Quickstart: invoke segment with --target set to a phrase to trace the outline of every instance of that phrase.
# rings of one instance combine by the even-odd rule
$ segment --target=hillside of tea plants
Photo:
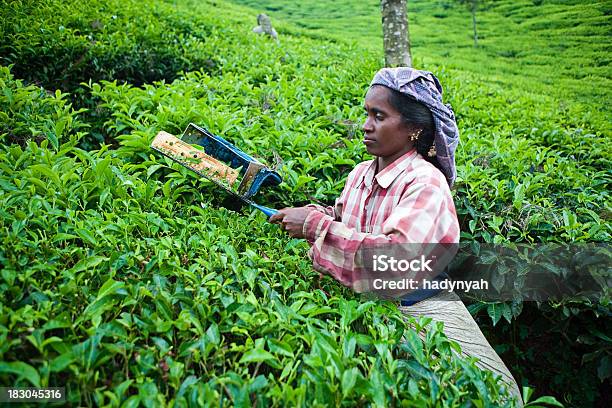
[[[368,158],[361,141],[362,104],[369,80],[382,63],[375,33],[356,38],[366,25],[343,23],[349,30],[318,29],[270,13],[281,40],[277,42],[250,32],[265,2],[244,5],[217,0],[20,0],[0,2],[0,240],[0,386],[64,386],[71,405],[136,406],[339,406],[514,406],[498,379],[457,355],[457,345],[445,337],[439,324],[426,320],[405,322],[394,303],[366,300],[311,269],[305,241],[290,238],[256,211],[225,209],[227,199],[217,188],[153,152],[149,146],[159,129],[178,135],[191,122],[201,125],[280,170],[285,183],[257,194],[257,202],[277,208],[315,202],[330,203],[340,194],[346,174],[359,162]],[[453,193],[466,243],[611,242],[610,195],[609,47],[610,7],[604,3],[588,10],[575,1],[493,2],[482,14],[482,47],[472,51],[468,11],[450,2],[411,2],[417,12],[412,23],[417,67],[435,72],[445,87],[445,98],[456,111],[463,139],[457,153],[458,177]],[[536,388],[532,398],[550,394],[567,406],[604,406],[612,374],[609,294],[596,298],[534,304],[519,297],[508,303],[474,303],[469,308],[520,384]],[[583,55],[584,77],[565,75],[569,59],[537,51],[570,32],[588,32],[589,27],[603,36],[598,41],[568,36],[565,47]],[[462,43],[446,45],[442,34],[424,38],[432,19],[468,22],[448,34]],[[546,20],[551,8],[572,18],[566,27],[562,18]],[[503,27],[494,26],[497,17],[515,26],[502,37]],[[539,82],[537,55],[546,69]],[[528,42],[531,31],[548,34]],[[516,55],[503,57],[505,43]],[[364,21],[376,21],[375,15],[363,13]],[[541,403],[554,403],[553,397],[542,397]],[[521,40],[533,48],[518,49]]]
[[[504,89],[515,87],[526,93],[554,95],[557,103],[585,102],[585,110],[594,107],[610,112],[608,101],[612,85],[610,71],[609,38],[612,33],[610,26],[610,3],[605,1],[557,0],[509,0],[479,1],[476,14],[478,47],[474,47],[472,21],[469,8],[455,0],[413,0],[408,2],[411,47],[416,67],[443,66],[461,71],[461,75],[475,75],[488,86],[502,85]],[[269,14],[274,22],[278,20],[293,23],[321,36],[358,43],[364,52],[382,56],[382,26],[380,22],[380,1],[336,0],[332,9],[324,2],[313,0],[294,2],[283,0],[232,0],[236,3],[248,5]],[[603,124],[609,128],[608,119]]]

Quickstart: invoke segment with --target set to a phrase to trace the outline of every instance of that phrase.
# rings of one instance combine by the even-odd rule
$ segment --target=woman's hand
[[[305,220],[311,211],[316,211],[316,209],[308,207],[297,207],[295,208],[285,208],[280,210],[274,215],[270,217],[269,222],[281,224],[283,229],[292,237],[297,238],[304,238],[303,229]]]

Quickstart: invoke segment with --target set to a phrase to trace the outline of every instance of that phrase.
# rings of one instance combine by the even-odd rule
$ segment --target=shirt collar
[[[367,187],[370,187],[375,179],[381,188],[388,188],[391,184],[400,174],[406,170],[418,154],[415,148],[401,156],[383,170],[377,174],[375,174],[377,166],[377,159],[374,159],[368,168],[364,176],[364,182]]]

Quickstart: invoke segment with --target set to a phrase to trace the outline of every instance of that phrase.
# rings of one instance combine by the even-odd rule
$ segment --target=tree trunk
[[[381,0],[381,7],[383,34],[383,39],[385,55],[385,66],[390,67],[403,66],[412,67],[411,61],[407,14],[407,0]]]
[[[478,0],[473,0],[472,3],[471,7],[472,15],[473,29],[474,47],[478,47],[477,25],[476,19],[477,1]]]

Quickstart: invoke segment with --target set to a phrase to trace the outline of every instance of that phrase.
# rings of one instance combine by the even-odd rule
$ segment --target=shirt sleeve
[[[335,207],[333,206],[324,206],[316,204],[309,204],[305,206],[308,208],[312,208],[322,213],[331,217],[335,220],[339,218],[336,215]]]
[[[360,170],[362,170],[364,165],[369,164],[366,162],[359,165],[349,174],[346,181],[342,192],[335,202],[335,206],[325,206],[314,204],[309,204],[305,207],[316,209],[311,214],[316,212],[327,216],[336,221],[341,221],[342,213],[344,206],[344,200],[347,194],[349,187],[353,182]],[[315,244],[312,236],[307,234],[306,225],[306,219],[305,221],[303,231],[305,237],[309,244]]]
[[[361,267],[357,254],[364,245],[370,245],[414,243],[456,243],[459,239],[459,228],[452,198],[446,195],[439,186],[423,183],[416,183],[408,188],[397,206],[383,224],[381,234],[361,233],[324,213],[317,211],[311,212],[305,220],[304,233],[307,239],[312,245],[309,254],[313,261],[313,265],[316,270],[329,274],[346,286],[352,287],[359,274],[355,272]]]

